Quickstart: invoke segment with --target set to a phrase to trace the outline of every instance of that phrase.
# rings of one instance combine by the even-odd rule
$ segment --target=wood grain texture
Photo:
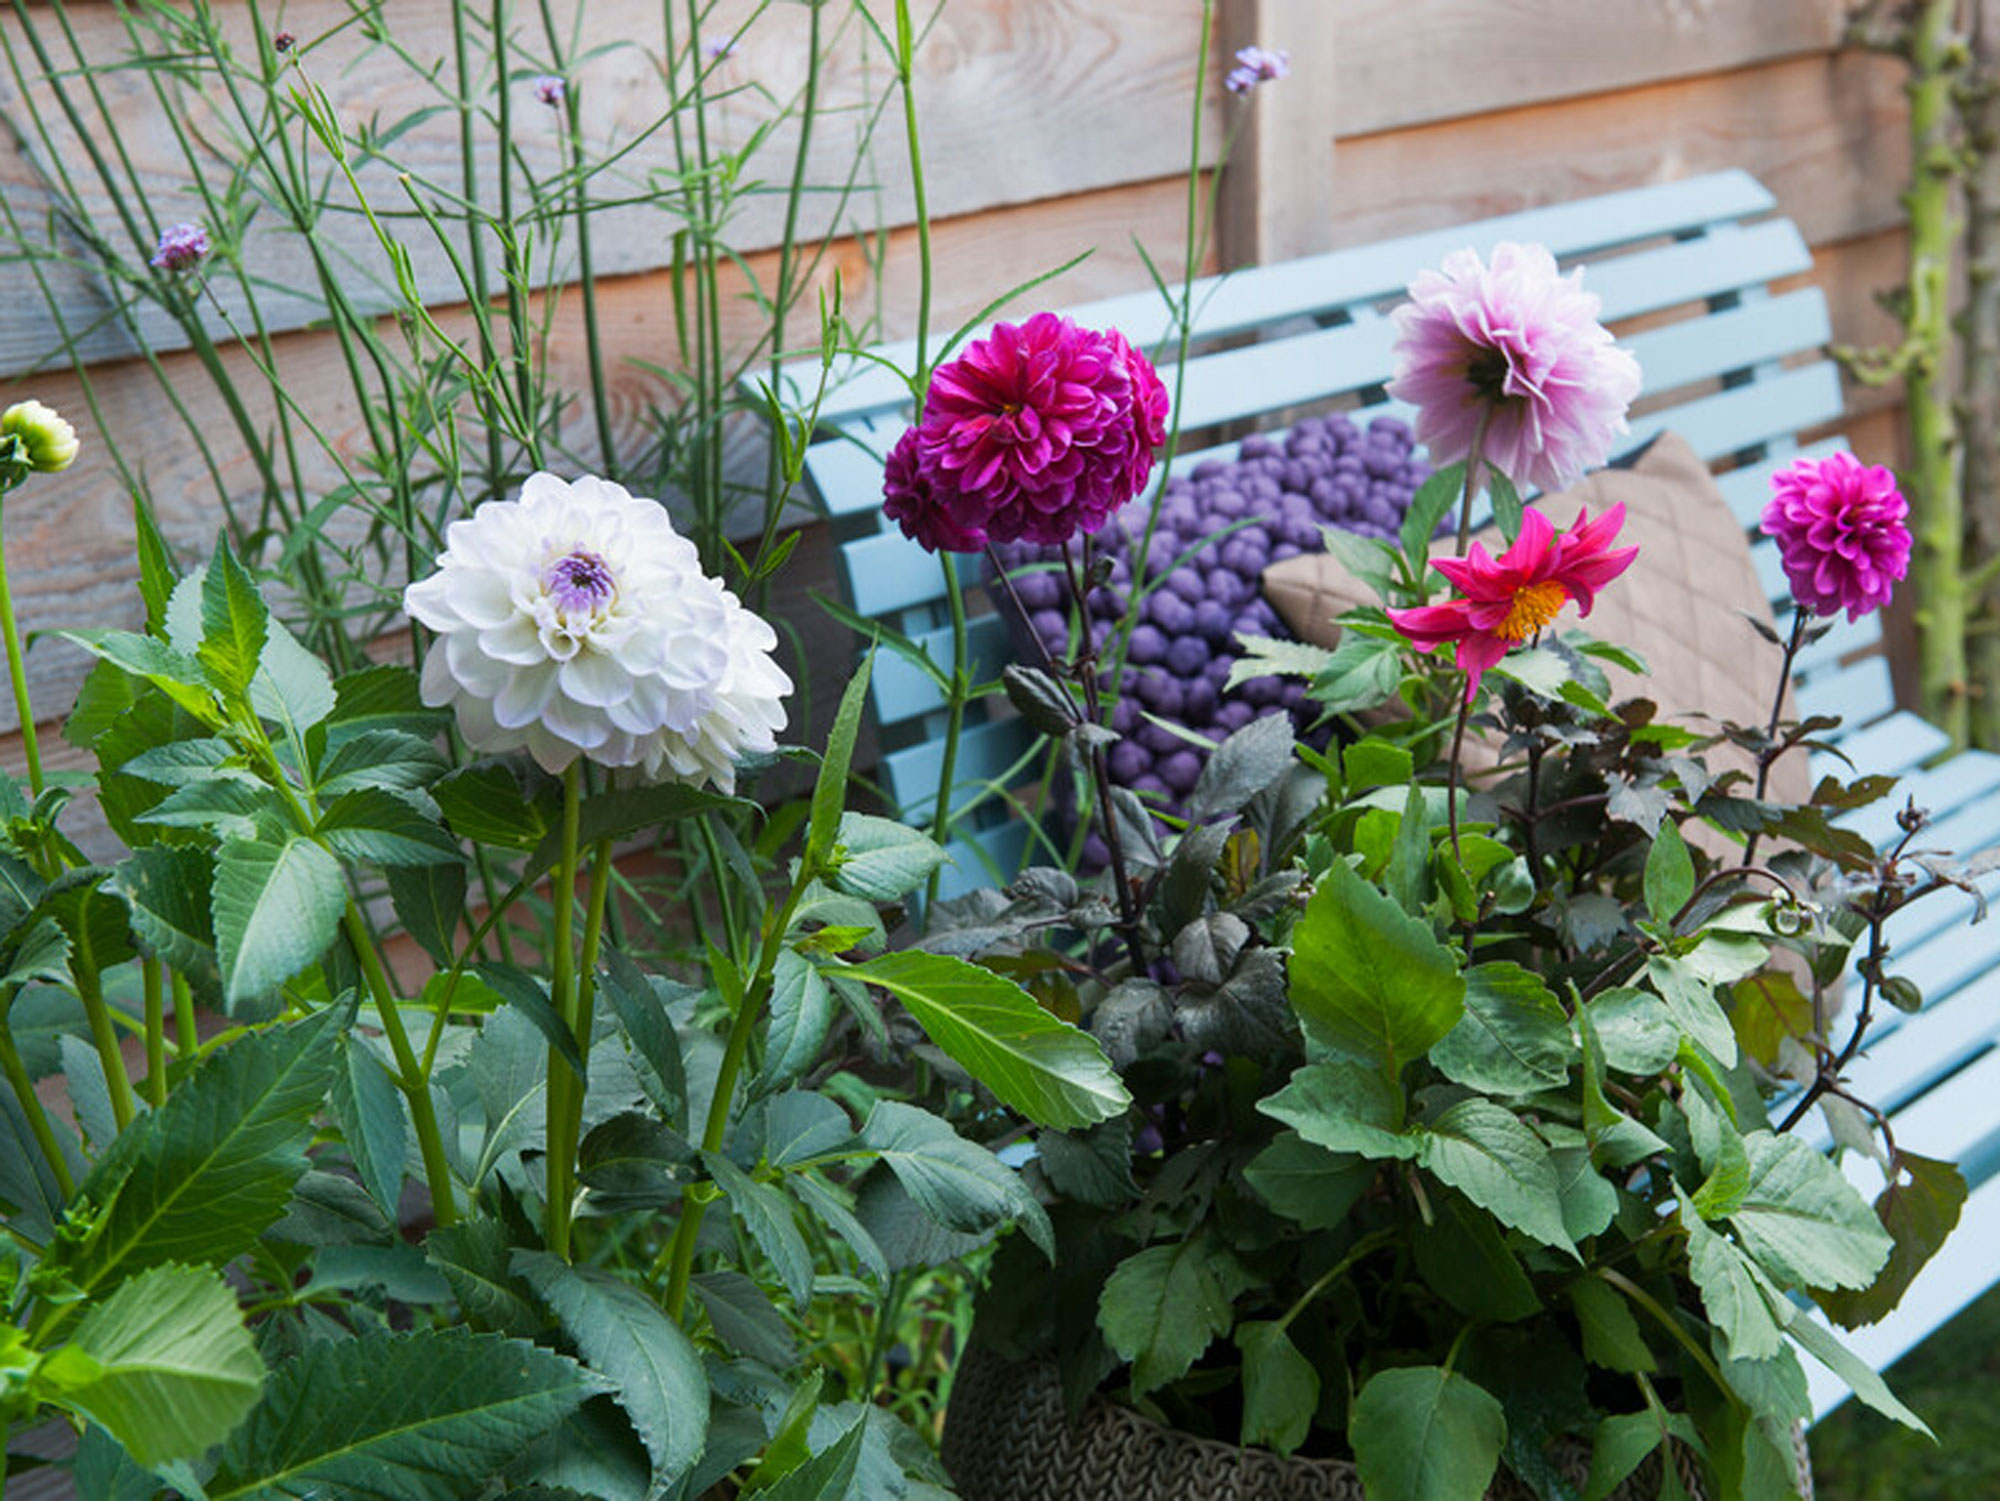
[[[143,264],[160,223],[199,219],[263,281],[255,295],[271,328],[297,329],[313,316],[313,264],[277,198],[270,131],[256,123],[270,75],[284,91],[303,78],[323,89],[344,129],[382,132],[419,120],[358,165],[362,190],[411,253],[414,282],[427,303],[461,301],[466,295],[437,239],[416,217],[398,171],[449,221],[463,182],[456,112],[438,109],[455,80],[448,6],[392,5],[393,48],[350,23],[346,0],[301,0],[285,8],[298,78],[256,43],[249,6],[219,6],[232,71],[209,67],[178,78],[133,65],[140,47],[105,0],[71,4],[74,47],[48,13],[0,17],[0,37],[18,70],[0,70],[0,112],[22,125],[29,147],[0,136],[0,184],[28,242],[63,260],[48,270],[66,307],[101,311],[127,305],[154,349],[187,347],[183,330],[145,295],[155,279]],[[1135,0],[948,0],[918,51],[916,90],[931,212],[940,219],[1149,180],[1185,165],[1200,8]],[[590,197],[618,205],[593,211],[593,260],[598,274],[634,273],[670,264],[672,235],[690,222],[670,127],[667,58],[682,98],[694,87],[685,30],[669,49],[658,0],[569,0],[553,7],[563,37],[582,19],[580,61],[563,70],[576,94],[585,161],[616,159],[592,172]],[[692,54],[703,59],[716,173],[738,183],[724,237],[734,250],[753,252],[781,242],[799,131],[776,117],[792,112],[806,83],[808,6],[715,0]],[[802,236],[914,221],[900,106],[882,49],[845,4],[823,6],[826,58],[798,222]],[[556,178],[564,158],[560,114],[535,100],[532,80],[556,66],[534,12],[523,7],[508,37],[508,97],[519,158],[517,216],[540,221],[534,278],[545,285],[575,276],[576,244]],[[396,306],[388,260],[344,184],[329,184],[317,234],[367,312]],[[4,274],[25,294],[0,298],[0,373],[21,371],[59,345],[58,334],[15,266]],[[85,132],[103,144],[114,125],[131,160],[100,182],[57,97],[60,88],[78,109]],[[167,122],[169,109],[187,131],[202,180],[218,194],[236,182],[258,215],[241,226],[196,194],[194,166]],[[81,317],[88,359],[132,354],[136,346],[118,321]],[[490,118],[479,126],[475,158],[485,209],[495,208],[499,135]],[[55,219],[43,178],[66,167],[85,211],[83,221]],[[475,39],[473,89],[490,114],[497,87],[490,38]],[[247,297],[230,274],[208,279],[223,308],[243,323]],[[75,74],[79,57],[99,72],[101,113]],[[186,37],[168,36],[142,49],[195,51]],[[313,150],[311,176],[332,173],[324,151]],[[204,311],[217,340],[229,336],[220,316]],[[891,17],[888,0],[867,0],[873,15]],[[708,46],[734,42],[733,52],[707,60]],[[40,123],[56,149],[32,144]],[[239,115],[230,84],[251,107]]]
[[[1844,25],[1844,0],[1420,0],[1343,0],[1336,6],[1341,42],[1333,71],[1342,135],[1368,133],[1707,74],[1793,56],[1826,52],[1839,45]]]
[[[1336,243],[1356,244],[1732,166],[1748,170],[1774,192],[1783,211],[1815,245],[1879,231],[1901,221],[1900,193],[1908,174],[1907,114],[1901,91],[1903,65],[1891,59],[1855,53],[1803,58],[1568,102],[1502,111],[1481,118],[1338,140]]]

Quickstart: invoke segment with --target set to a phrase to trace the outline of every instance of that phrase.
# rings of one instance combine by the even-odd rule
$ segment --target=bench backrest
[[[1753,528],[1772,472],[1800,452],[1802,438],[1842,417],[1839,371],[1822,353],[1830,332],[1825,296],[1816,288],[1779,289],[1812,267],[1810,253],[1795,224],[1773,216],[1773,196],[1745,172],[1726,172],[1559,205],[1208,279],[1195,287],[1195,340],[1178,401],[1183,434],[1229,425],[1277,426],[1308,408],[1348,407],[1358,418],[1411,414],[1386,396],[1394,331],[1387,315],[1414,275],[1468,244],[1484,255],[1503,240],[1542,242],[1566,265],[1587,266],[1585,284],[1641,363],[1646,385],[1632,421],[1635,442],[1672,427],[1723,473],[1719,482],[1736,515]],[[942,567],[881,516],[882,458],[910,422],[907,391],[891,370],[860,361],[821,404],[822,429],[805,462],[812,493],[835,527],[850,604],[922,643],[935,663],[951,663]],[[990,793],[1033,753],[1025,729],[1009,717],[969,717],[950,794],[954,811],[985,801],[955,850],[955,886],[979,884],[1014,868],[1024,841],[1022,827]],[[886,652],[879,661],[872,702],[882,738],[881,783],[907,819],[928,821],[939,791],[943,700],[931,676]],[[1857,665],[1840,662],[1880,644],[1874,617],[1836,630],[1802,659],[1799,701],[1804,712],[1841,712],[1856,729],[1893,708],[1886,664],[1876,652]],[[1064,310],[1088,326],[1116,326],[1160,358],[1174,329],[1161,297],[1151,291]],[[993,677],[1010,652],[998,617],[983,613],[971,625],[975,677]],[[1758,568],[1774,600],[1786,595],[1773,550],[1758,546]],[[1234,443],[1179,456],[1174,471],[1234,453]],[[910,368],[913,343],[876,350],[892,367]],[[961,578],[976,584],[977,559],[960,559]]]

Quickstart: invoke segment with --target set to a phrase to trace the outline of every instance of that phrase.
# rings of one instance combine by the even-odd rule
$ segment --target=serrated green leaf
[[[849,811],[842,814],[836,846],[840,863],[828,879],[837,890],[878,903],[895,902],[922,884],[946,858],[944,850],[927,835],[897,820]]]
[[[1466,464],[1461,460],[1433,472],[1417,489],[1404,516],[1399,533],[1399,540],[1412,569],[1420,572],[1425,565],[1432,539],[1440,523],[1461,504],[1466,478]]]
[[[220,1469],[206,1490],[211,1501],[256,1497],[339,1495],[362,1501],[455,1501],[479,1491],[494,1472],[606,1385],[576,1362],[523,1341],[459,1330],[436,1330],[383,1338],[332,1340],[314,1344],[273,1373],[263,1399],[225,1448]]]
[[[1372,1180],[1376,1169],[1365,1158],[1333,1152],[1305,1140],[1298,1132],[1288,1130],[1280,1132],[1244,1169],[1245,1178],[1270,1207],[1307,1230],[1328,1230],[1340,1225]]]
[[[1343,863],[1337,861],[1321,879],[1294,933],[1289,969],[1293,1003],[1308,1031],[1327,1044],[1375,1062],[1393,1075],[1414,1058],[1422,1057],[1457,1024],[1464,1010],[1465,982],[1450,951],[1437,941],[1428,924],[1405,913],[1394,901]]]
[[[966,1234],[983,1234],[1010,1220],[1017,1221],[1039,1248],[1054,1259],[1053,1231],[1045,1211],[1017,1176],[989,1152],[959,1136],[950,1125],[925,1111],[885,1099],[874,1106],[860,1134],[864,1145],[877,1153],[925,1216],[948,1229]]]
[[[124,631],[90,630],[52,633],[131,675],[149,683],[206,725],[219,726],[224,718],[217,707],[199,662],[156,638]]]
[[[322,815],[315,832],[335,853],[348,860],[387,866],[422,866],[463,861],[463,855],[456,839],[401,795],[376,787],[361,787],[338,796]]]
[[[1570,1285],[1569,1296],[1581,1330],[1584,1354],[1593,1364],[1622,1373],[1651,1372],[1658,1368],[1657,1359],[1647,1344],[1632,1309],[1623,1296],[1608,1283],[1595,1276],[1583,1276]]]
[[[1720,1333],[1732,1358],[1755,1361],[1775,1356],[1784,1347],[1770,1297],[1766,1297],[1765,1280],[1741,1251],[1723,1235],[1704,1224],[1693,1206],[1684,1202],[1679,1220],[1688,1236],[1689,1274],[1698,1289],[1711,1324]]]
[[[1748,1157],[1748,1182],[1729,1218],[1747,1253],[1788,1286],[1824,1288],[1864,1288],[1871,1283],[1887,1259],[1894,1242],[1859,1194],[1835,1165],[1799,1138],[1759,1130],[1742,1138]]]
[[[237,780],[207,779],[178,787],[138,816],[139,823],[163,827],[199,829],[221,839],[251,840],[281,837],[289,822],[283,804],[269,787]]]
[[[277,844],[231,839],[218,851],[212,895],[212,911],[226,1008],[263,997],[319,959],[334,941],[349,894],[337,858],[308,838],[294,835]]]
[[[337,696],[330,674],[324,664],[301,644],[281,622],[272,619],[249,689],[250,706],[261,719],[282,726],[288,735],[303,743],[305,732],[329,717],[337,707]]]
[[[1113,1350],[1132,1365],[1131,1386],[1136,1398],[1182,1377],[1215,1338],[1229,1331],[1233,1317],[1228,1287],[1217,1268],[1229,1253],[1212,1245],[1205,1236],[1197,1235],[1140,1251],[1120,1262],[1104,1283],[1098,1310],[1098,1325]]]
[[[446,760],[432,743],[397,730],[368,730],[341,741],[316,770],[316,788],[323,799],[362,787],[376,787],[396,791],[426,788],[447,770]]]
[[[1682,1034],[1665,1002],[1651,993],[1629,988],[1609,989],[1588,1002],[1585,1009],[1601,1046],[1606,1067],[1631,1075],[1648,1076],[1663,1072],[1678,1057]]]
[[[408,1143],[404,1098],[372,1051],[350,1034],[341,1037],[327,1101],[361,1182],[385,1213],[396,1216],[400,1202]]]
[[[469,878],[463,861],[389,867],[384,872],[397,920],[441,970],[449,969],[455,959],[459,930],[464,917]]]
[[[1294,1128],[1306,1142],[1335,1153],[1352,1153],[1372,1159],[1415,1159],[1423,1147],[1420,1137],[1404,1133],[1406,1100],[1400,1085],[1382,1073],[1350,1059],[1337,1058],[1301,1067],[1281,1091],[1256,1103],[1259,1111]]]
[[[497,963],[474,965],[470,972],[489,986],[534,1027],[580,1079],[586,1077],[586,1067],[574,1033],[554,1008],[543,980],[520,966]]]
[[[1813,1357],[1848,1384],[1856,1397],[1879,1413],[1936,1441],[1930,1427],[1895,1396],[1881,1375],[1842,1344],[1832,1333],[1816,1323],[1808,1313],[1781,1299],[1775,1310],[1784,1323],[1785,1332]]]
[[[773,1266],[797,1310],[803,1312],[810,1303],[813,1271],[811,1253],[799,1228],[791,1200],[778,1188],[756,1181],[719,1153],[708,1153],[703,1160],[709,1175],[728,1198],[732,1210]]]
[[[44,1264],[86,1292],[110,1287],[151,1267],[174,1261],[221,1263],[244,1251],[285,1210],[293,1186],[307,1167],[305,1149],[312,1136],[312,1117],[325,1097],[339,1020],[328,1010],[299,1022],[249,1035],[210,1055],[171,1092],[165,1105],[139,1118],[119,1136],[79,1187],[78,1202],[98,1207],[94,1229],[82,1239],[59,1241]]]
[[[1243,1408],[1238,1441],[1244,1445],[1266,1445],[1282,1455],[1290,1455],[1306,1438],[1319,1402],[1320,1384],[1317,1370],[1292,1342],[1283,1323],[1267,1321],[1247,1321],[1235,1327],[1234,1339],[1243,1359]]]
[[[886,989],[903,1004],[932,1040],[1000,1099],[1039,1124],[1068,1128],[1087,1126],[1123,1111],[1131,1099],[1094,1038],[1052,1015],[1015,982],[959,958],[910,950],[894,952],[844,968],[837,973]]]
[[[480,762],[453,773],[432,784],[429,790],[454,834],[478,844],[505,849],[530,850],[545,842],[549,827],[540,810],[525,796],[512,769],[501,762]]]
[[[651,1298],[629,1285],[595,1270],[575,1268],[546,1252],[515,1252],[512,1268],[530,1284],[555,1313],[589,1367],[614,1383],[613,1397],[626,1412],[652,1460],[654,1486],[671,1486],[692,1469],[705,1448],[709,1414],[709,1383],[699,1355],[687,1337]]]
[[[507,1227],[498,1220],[475,1216],[432,1230],[425,1242],[425,1254],[456,1297],[461,1317],[473,1327],[529,1339],[541,1331],[547,1317],[529,1301],[525,1288],[509,1268],[513,1249]]]
[[[813,964],[788,948],[780,953],[774,967],[763,1065],[755,1082],[755,1093],[764,1094],[784,1088],[797,1080],[818,1061],[838,1003],[826,979]]]
[[[161,1264],[126,1282],[84,1314],[68,1344],[50,1356],[36,1372],[35,1386],[43,1397],[97,1422],[143,1465],[196,1458],[224,1440],[255,1404],[263,1386],[264,1367],[232,1293],[217,1273],[204,1268]]]
[[[220,973],[210,906],[215,863],[207,850],[185,845],[150,845],[135,852],[115,869],[108,885],[128,905],[132,934],[142,953],[156,958],[186,978],[198,996],[220,998]]]
[[[1356,1396],[1349,1416],[1348,1435],[1369,1501],[1481,1501],[1496,1469],[1507,1426],[1501,1404],[1483,1388],[1453,1372],[1434,1367],[1403,1367],[1376,1372]]]
[[[805,857],[806,873],[815,874],[824,867],[837,842],[846,796],[846,785],[855,744],[858,738],[874,659],[872,653],[864,657],[847,684],[836,713],[813,791]]]
[[[1447,1078],[1485,1094],[1524,1095],[1563,1085],[1578,1054],[1565,1012],[1539,977],[1511,961],[1477,965],[1465,972],[1465,1010],[1457,1025],[1431,1050],[1430,1059]]]
[[[1508,1225],[1551,1247],[1574,1252],[1562,1214],[1560,1186],[1542,1140],[1510,1112],[1486,1099],[1473,1098],[1454,1104],[1423,1128],[1419,1164]]]
[[[1644,894],[1648,912],[1656,924],[1669,924],[1692,896],[1695,884],[1695,872],[1691,853],[1672,818],[1662,822],[1649,851],[1644,872]]]
[[[1900,1151],[1896,1158],[1897,1174],[1875,1201],[1875,1215],[1892,1237],[1894,1248],[1881,1274],[1865,1289],[1855,1292],[1818,1291],[1815,1298],[1834,1321],[1848,1330],[1875,1322],[1891,1313],[1923,1267],[1955,1229],[1969,1194],[1965,1177],[1955,1165]]]
[[[256,585],[240,564],[225,535],[219,538],[215,554],[201,581],[201,637],[195,655],[211,681],[228,699],[246,696],[268,637],[269,611]]]

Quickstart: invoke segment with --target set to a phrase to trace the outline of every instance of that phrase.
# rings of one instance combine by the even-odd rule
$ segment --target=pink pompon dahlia
[[[1019,326],[1003,323],[933,373],[922,419],[892,450],[885,471],[885,510],[910,536],[932,551],[976,551],[990,542],[1030,541],[1059,547],[1079,532],[1094,533],[1144,486],[1165,433],[1168,396],[1151,362],[1115,331],[1092,331],[1051,313],[1038,313]]]
[[[1477,440],[1483,460],[1523,487],[1559,490],[1608,458],[1613,439],[1627,431],[1626,412],[1642,385],[1638,363],[1597,321],[1601,300],[1582,289],[1580,270],[1564,277],[1544,246],[1503,243],[1494,248],[1490,267],[1468,248],[1446,256],[1442,271],[1424,271],[1410,286],[1410,301],[1391,314],[1397,330],[1390,395],[1417,406],[1416,434],[1439,466],[1468,458]]]
[[[1583,615],[1590,614],[1597,591],[1624,572],[1637,556],[1637,547],[1610,550],[1624,519],[1624,506],[1614,504],[1594,521],[1583,511],[1569,532],[1558,535],[1540,510],[1526,509],[1518,539],[1496,560],[1475,540],[1465,558],[1434,558],[1431,562],[1464,596],[1439,605],[1388,611],[1392,623],[1422,651],[1450,642],[1456,645],[1456,665],[1467,674],[1466,699],[1470,702],[1486,670],[1499,662],[1512,647],[1530,640],[1551,624],[1564,604],[1574,601]]]
[[[1822,459],[1803,458],[1773,476],[1771,497],[1762,513],[1761,530],[1777,540],[1782,564],[1797,605],[1813,614],[1832,615],[1844,608],[1850,621],[1889,603],[1895,584],[1907,575],[1912,542],[1906,523],[1908,507],[1889,468],[1863,465],[1848,452],[1835,452]]]

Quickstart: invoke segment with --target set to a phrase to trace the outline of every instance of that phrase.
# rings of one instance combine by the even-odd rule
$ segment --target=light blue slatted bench
[[[1743,172],[1723,172],[1233,274],[1197,287],[1198,331],[1180,408],[1184,433],[1344,400],[1358,419],[1410,413],[1386,398],[1393,331],[1386,314],[1414,274],[1468,243],[1486,254],[1500,240],[1541,241],[1566,264],[1583,264],[1609,324],[1645,317],[1649,326],[1627,339],[1646,376],[1634,442],[1671,427],[1724,473],[1718,481],[1735,514],[1753,530],[1773,471],[1797,456],[1844,446],[1839,439],[1799,443],[1844,416],[1838,370],[1823,354],[1831,327],[1818,289],[1776,291],[1773,284],[1811,269],[1809,248],[1764,187]],[[2000,922],[1967,929],[1964,899],[1947,894],[1915,907],[1890,926],[1896,963],[1927,996],[1920,1016],[1885,1018],[1853,1075],[1858,1093],[1890,1110],[1898,1142],[1912,1152],[1962,1162],[1977,1187],[1958,1232],[1888,1321],[1849,1339],[1874,1366],[1885,1367],[2000,1276],[2000,1010]],[[915,638],[941,667],[951,663],[942,566],[880,516],[882,457],[908,424],[907,391],[890,371],[862,362],[821,404],[821,435],[806,454],[808,484],[834,526],[851,606]],[[1841,624],[1799,658],[1800,712],[1841,714],[1840,748],[1860,770],[1898,773],[1939,822],[1925,844],[1968,853],[2000,838],[2000,756],[1970,752],[1926,770],[1945,738],[1918,717],[1896,710],[1877,620]],[[982,714],[989,698],[967,719],[950,806],[971,811],[954,843],[950,892],[1012,873],[1021,861],[1025,829],[993,791],[1033,757],[1033,743],[1017,720]],[[943,698],[929,674],[885,652],[873,683],[883,789],[911,822],[928,822],[939,793]],[[1171,331],[1161,300],[1151,291],[1067,310],[1087,326],[1118,326],[1140,347],[1159,347]],[[987,613],[971,625],[975,678],[992,678],[1010,654],[999,618]],[[1850,823],[1881,846],[1895,839],[1893,806],[1857,812]],[[1789,609],[1775,550],[1759,539],[1752,552],[1770,597]],[[1814,1407],[1823,1414],[1848,1394],[1815,1366]],[[1235,451],[1231,445],[1180,456],[1175,472]],[[895,368],[911,368],[913,344],[876,351]],[[976,559],[958,561],[968,588],[976,582]],[[796,381],[809,391],[818,371],[799,370]]]

